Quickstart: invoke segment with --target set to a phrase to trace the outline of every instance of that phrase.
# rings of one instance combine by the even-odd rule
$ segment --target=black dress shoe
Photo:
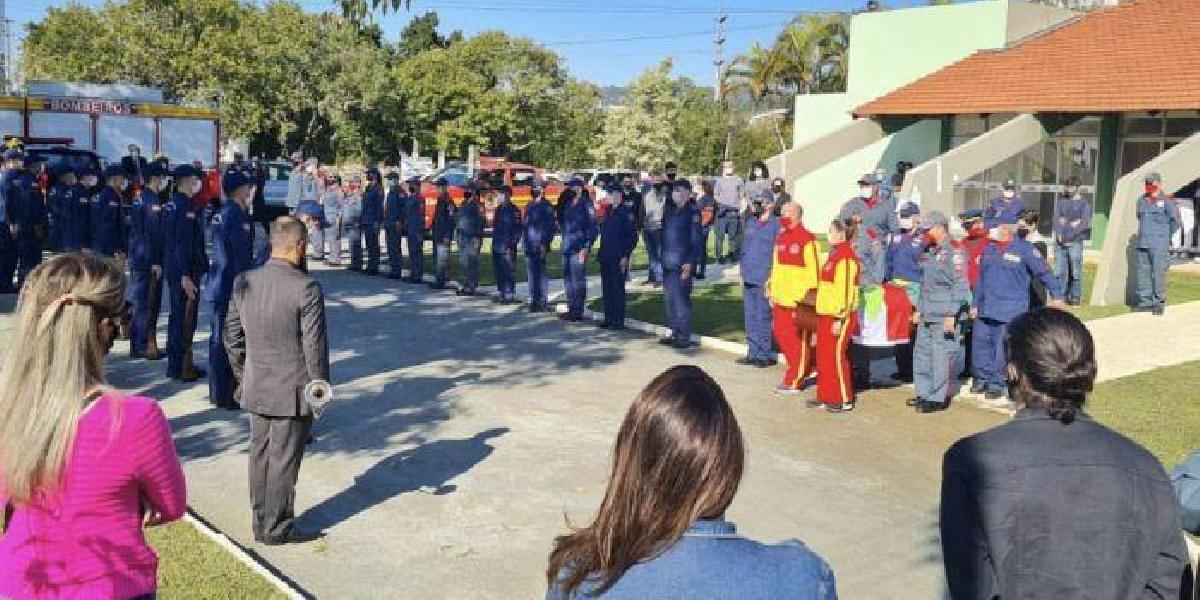
[[[908,383],[913,383],[913,377],[911,373],[906,374],[904,373],[899,372],[891,374],[891,377],[893,380]]]
[[[996,390],[988,390],[984,395],[984,399],[991,401],[999,400],[1003,395],[1000,391]]]
[[[855,408],[855,403],[842,403],[840,404],[829,404],[825,405],[825,411],[832,413],[844,413],[853,411]]]
[[[277,538],[262,538],[261,543],[268,546],[276,546],[290,544],[307,543],[323,538],[323,533],[306,531],[293,528],[289,532],[282,536]]]
[[[693,348],[699,346],[697,342],[689,340],[679,340],[672,343],[672,347],[678,350],[681,350]]]
[[[916,407],[924,401],[918,397],[914,397],[906,400],[905,405],[911,408]]]
[[[673,337],[666,337],[658,339],[658,343],[664,345],[674,345],[675,341]]]
[[[941,411],[945,409],[945,404],[926,401],[919,401],[916,406],[916,412],[922,414],[927,414]]]
[[[607,328],[611,331],[621,331],[626,330],[626,326],[622,324],[612,324]]]
[[[1152,314],[1156,316],[1163,316],[1165,313],[1165,307],[1162,305],[1158,305],[1152,308]]]
[[[706,277],[704,273],[700,273],[696,275],[696,279],[699,280],[704,280],[707,278]]]
[[[986,387],[983,382],[979,381],[974,381],[969,391],[973,394],[981,394],[986,391]]]
[[[736,364],[747,366],[757,366],[761,362],[755,359],[751,359],[747,357],[742,357],[735,360]]]
[[[805,401],[805,406],[808,408],[817,408],[822,406],[824,404],[819,401],[813,399],[809,399]]]

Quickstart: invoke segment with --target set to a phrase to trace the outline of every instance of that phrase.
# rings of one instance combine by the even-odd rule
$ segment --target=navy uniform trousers
[[[154,279],[149,270],[136,270],[130,269],[129,282],[133,308],[131,328],[131,355],[142,355],[146,350],[150,339],[156,335],[157,324],[162,302],[162,278]]]
[[[515,263],[515,249],[500,251],[494,249],[492,254],[493,268],[496,280],[497,289],[501,300],[512,300],[516,298]]]
[[[13,293],[15,290],[13,282],[17,264],[17,250],[16,243],[10,231],[8,224],[0,222],[0,293]]]
[[[926,401],[936,403],[945,403],[956,391],[952,389],[958,370],[957,356],[959,351],[959,340],[956,334],[947,336],[944,331],[943,319],[923,320],[917,326],[916,340],[913,349],[912,367],[916,396]]]
[[[546,264],[546,258],[536,249],[532,254],[526,253],[528,283],[531,308],[539,309],[547,307],[548,302],[548,291],[549,279]]]
[[[1006,361],[1004,343],[1009,322],[981,317],[974,321],[972,332],[972,370],[976,382],[983,382],[986,391],[1003,392],[1005,387],[1004,366]]]
[[[682,271],[677,269],[663,269],[663,287],[665,299],[667,318],[667,325],[671,329],[673,338],[680,343],[690,341],[691,329],[691,295],[694,278],[689,276],[686,280],[682,276]]]
[[[587,294],[586,273],[586,263],[580,259],[578,252],[571,254],[564,254],[563,258],[564,264],[564,284],[568,305],[568,313],[574,317],[582,317]]]
[[[401,231],[401,224],[398,222],[387,222],[385,226],[385,242],[388,256],[389,272],[389,278],[394,279],[399,279],[402,274],[403,266],[402,241],[403,235]]]
[[[612,326],[624,326],[626,305],[626,274],[619,261],[615,262],[600,261],[602,289],[602,297],[604,313],[604,324]]]
[[[744,325],[746,332],[748,347],[748,353],[747,358],[751,360],[772,360],[776,357],[772,347],[772,312],[769,300],[765,296],[765,289],[762,285],[744,284],[743,290]]]
[[[200,283],[193,277],[197,292],[197,298],[192,300],[188,299],[183,289],[180,276],[168,277],[168,286],[170,301],[170,308],[168,324],[167,357],[168,357],[167,372],[168,377],[177,378],[182,375],[183,361],[186,352],[191,349],[193,338],[196,328],[198,302],[200,290]]]
[[[229,301],[210,301],[210,336],[208,344],[209,360],[209,397],[212,402],[219,405],[232,405],[234,401],[234,376],[223,341],[226,318],[228,313]]]

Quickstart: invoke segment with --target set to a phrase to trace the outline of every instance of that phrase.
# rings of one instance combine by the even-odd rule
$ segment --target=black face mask
[[[634,186],[631,184],[623,184],[622,186],[622,190],[627,193],[631,192],[634,190]]]
[[[665,176],[668,181],[673,181],[677,178],[677,174],[672,172],[669,172],[665,174]]]
[[[756,202],[751,205],[750,212],[756,217],[761,217],[765,211],[764,205],[760,202]]]

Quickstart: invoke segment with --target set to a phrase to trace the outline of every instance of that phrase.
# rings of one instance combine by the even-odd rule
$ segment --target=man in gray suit
[[[271,258],[264,266],[238,275],[234,283],[226,321],[225,344],[236,379],[240,382],[238,402],[251,416],[249,463],[249,482],[253,512],[253,528],[256,541],[269,545],[305,542],[318,538],[319,532],[303,532],[294,527],[294,491],[304,449],[311,427],[313,415],[303,396],[303,390],[311,381],[329,379],[328,347],[323,294],[320,285],[302,270],[307,241],[305,225],[293,217],[281,217],[271,226]]]

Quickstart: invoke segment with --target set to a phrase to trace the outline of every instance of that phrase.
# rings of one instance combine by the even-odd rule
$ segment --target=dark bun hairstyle
[[[853,218],[849,218],[847,219],[836,219],[832,222],[832,226],[839,231],[845,234],[846,240],[848,242],[853,240],[857,235],[859,227],[859,222]]]
[[[1051,417],[1068,425],[1076,419],[1094,385],[1097,372],[1093,337],[1078,317],[1068,312],[1042,306],[1021,315],[1009,324],[1007,342],[1008,364],[1014,399],[1028,406],[1045,408]]]

